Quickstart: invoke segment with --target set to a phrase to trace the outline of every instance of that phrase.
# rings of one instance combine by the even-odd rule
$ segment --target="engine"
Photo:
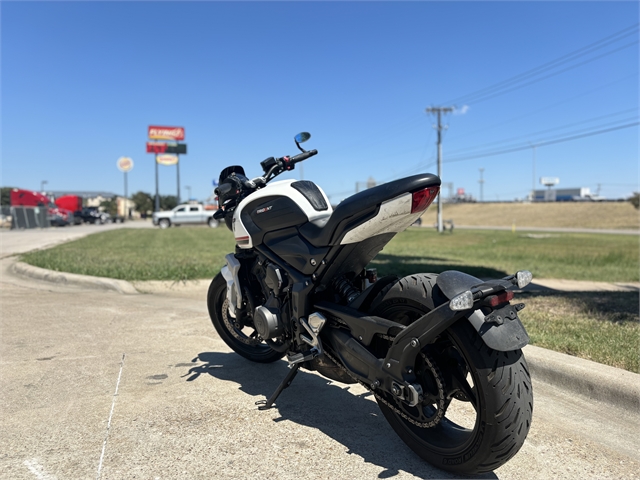
[[[288,284],[288,280],[285,272],[277,265],[263,258],[257,261],[254,267],[254,277],[260,279],[263,295],[265,299],[262,305],[255,308],[253,316],[254,325],[259,335],[265,340],[281,338],[287,334],[285,324],[289,324],[289,317],[287,308],[288,304],[285,290]]]

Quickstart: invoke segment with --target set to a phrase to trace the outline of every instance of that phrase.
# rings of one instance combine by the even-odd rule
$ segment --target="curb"
[[[58,284],[69,285],[74,285],[115,291],[122,294],[140,294],[130,282],[122,280],[107,278],[53,271],[30,265],[23,262],[15,262],[11,268],[14,273],[36,279]]]
[[[523,349],[533,379],[558,387],[564,390],[592,400],[604,402],[622,408],[631,412],[640,412],[640,374],[617,368],[531,345],[527,345]]]

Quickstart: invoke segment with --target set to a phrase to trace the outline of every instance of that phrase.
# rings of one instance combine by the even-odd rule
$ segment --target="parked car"
[[[101,212],[97,207],[84,207],[81,212],[81,216],[84,222],[94,224],[99,224],[110,223],[111,219],[109,214],[105,212]]]
[[[214,229],[220,223],[212,217],[215,211],[209,210],[205,210],[204,206],[200,204],[184,204],[176,206],[172,211],[155,212],[152,217],[153,223],[161,228],[167,228],[173,225],[202,224],[207,224]]]

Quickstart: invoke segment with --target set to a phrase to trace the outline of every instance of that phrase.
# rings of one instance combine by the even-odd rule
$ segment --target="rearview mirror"
[[[310,133],[306,132],[301,132],[294,137],[295,142],[299,144],[299,143],[303,143],[310,139],[311,135]]]

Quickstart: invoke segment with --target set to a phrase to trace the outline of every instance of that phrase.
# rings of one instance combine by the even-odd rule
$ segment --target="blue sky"
[[[192,196],[203,200],[211,194],[211,182],[227,164],[242,164],[250,177],[260,173],[259,161],[272,155],[296,154],[293,135],[303,129],[313,134],[307,145],[320,153],[304,163],[304,178],[315,181],[337,202],[355,192],[355,185],[372,177],[379,183],[423,171],[436,172],[435,118],[424,113],[427,106],[457,106],[456,114],[447,115],[443,144],[443,180],[479,198],[479,168],[484,168],[484,200],[508,200],[525,197],[532,189],[534,144],[536,177],[559,176],[561,187],[588,187],[610,198],[625,197],[638,188],[638,127],[618,128],[638,121],[638,2],[25,2],[2,2],[1,7],[2,185],[38,189],[45,179],[49,190],[104,190],[123,193],[123,175],[115,166],[119,156],[132,156],[135,166],[129,175],[129,192],[155,190],[153,155],[144,153],[148,125],[184,126],[189,153],[181,158],[181,186],[190,185]],[[540,73],[494,89],[496,96],[469,96],[473,93],[556,60]],[[176,194],[176,167],[160,167],[160,194]],[[517,151],[491,156],[477,156],[513,148]],[[288,176],[299,179],[299,169]]]

